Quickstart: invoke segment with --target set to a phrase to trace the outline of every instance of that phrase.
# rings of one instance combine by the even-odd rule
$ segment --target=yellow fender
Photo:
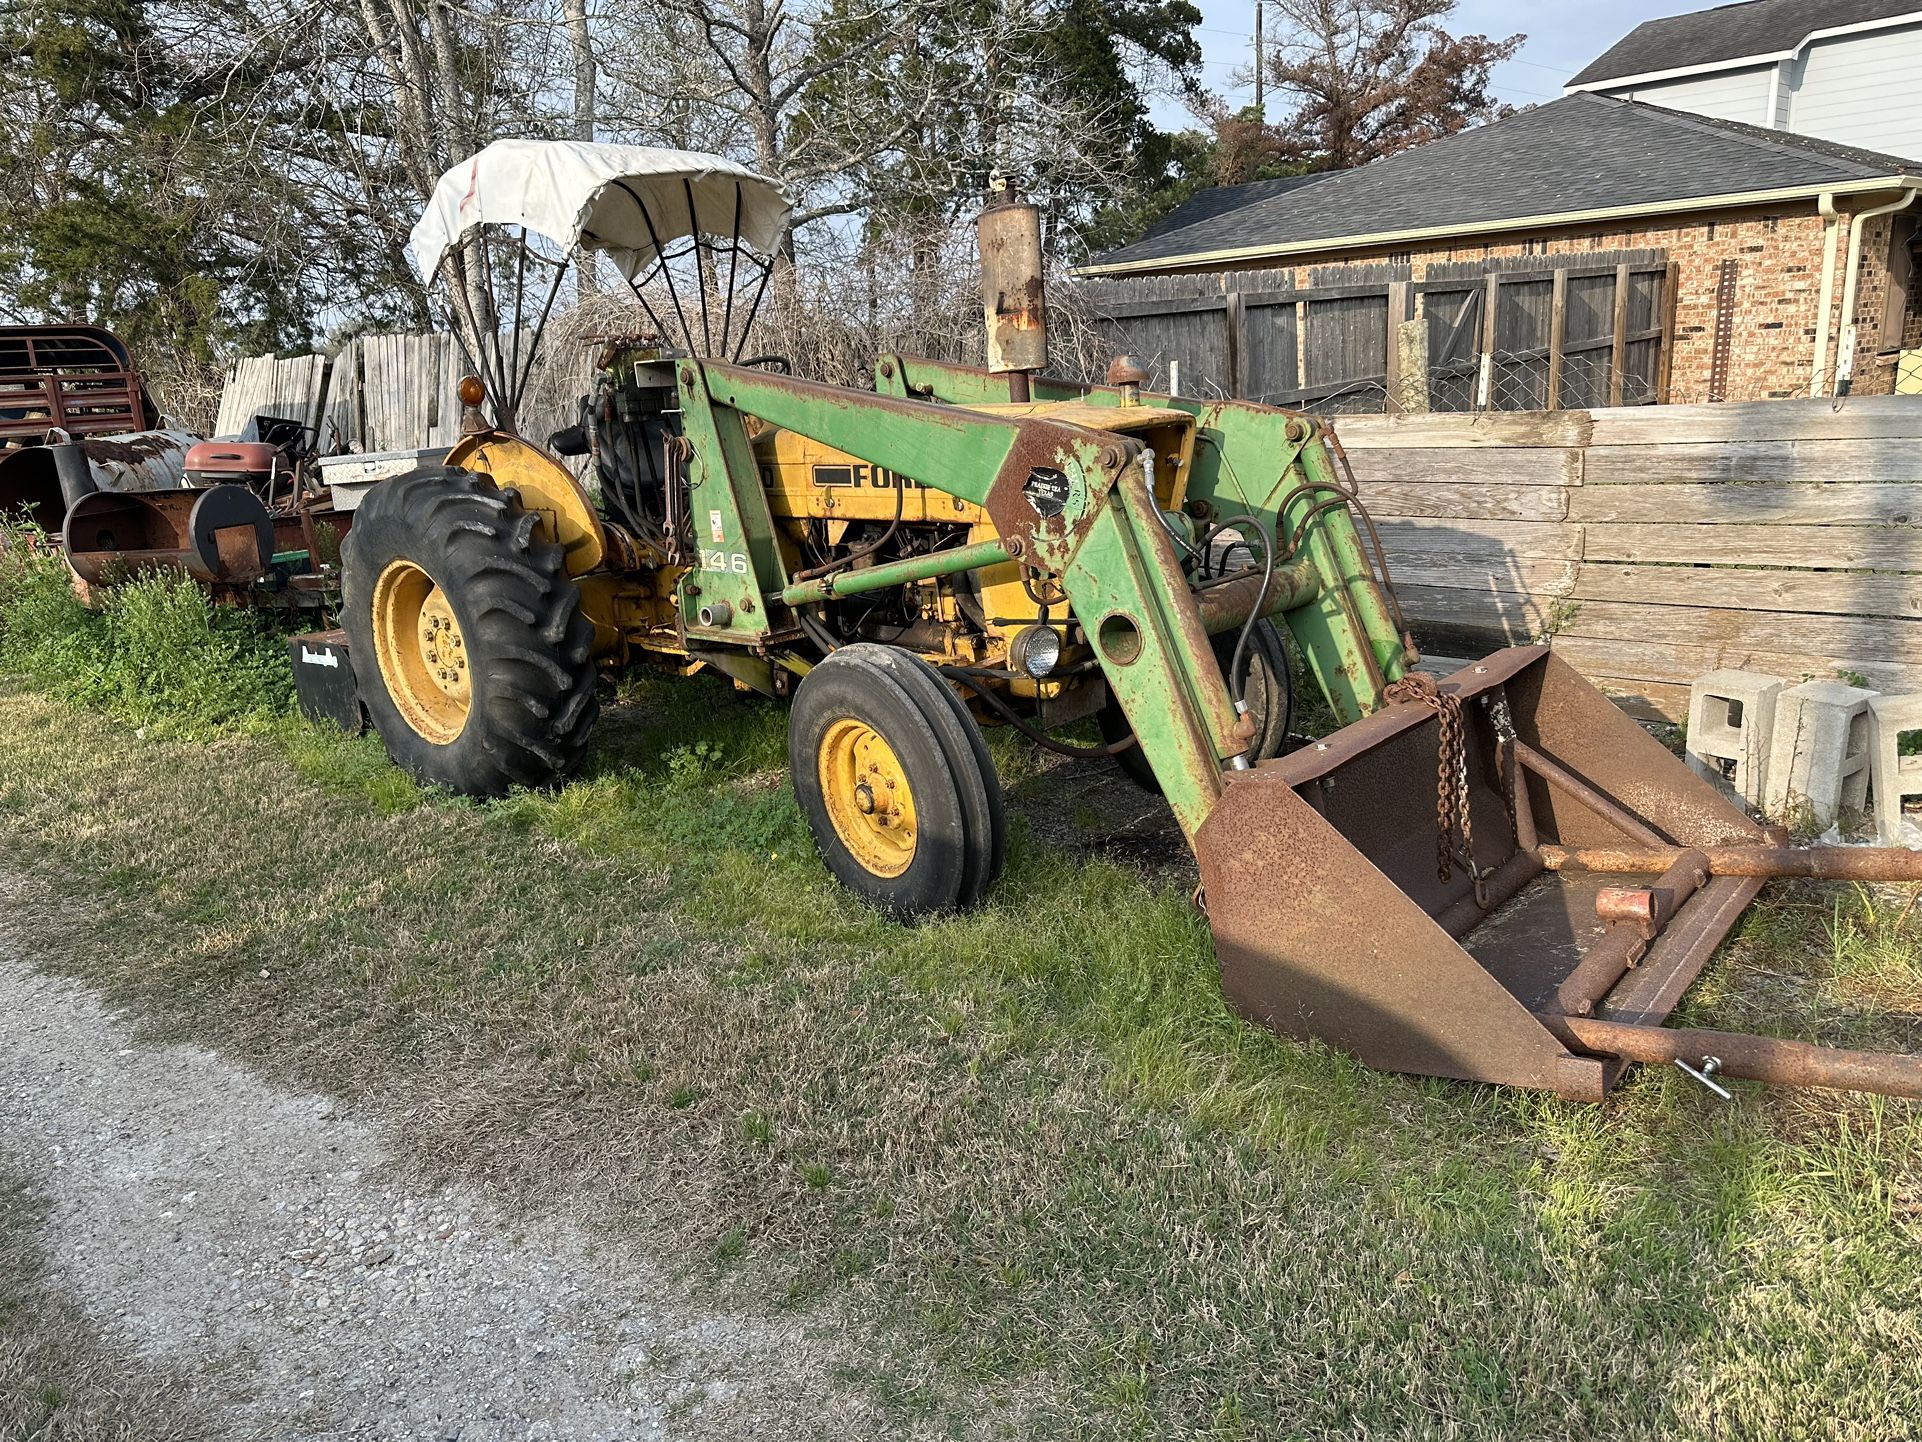
[[[537,517],[536,535],[563,547],[565,571],[574,578],[602,567],[606,554],[606,539],[602,524],[585,489],[562,465],[541,449],[521,439],[501,432],[490,431],[464,437],[448,456],[447,465],[490,476],[501,489],[513,488],[519,493],[522,506]]]

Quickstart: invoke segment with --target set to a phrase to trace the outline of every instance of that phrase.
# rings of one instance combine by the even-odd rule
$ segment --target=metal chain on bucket
[[[1472,826],[1469,810],[1466,741],[1459,697],[1441,692],[1434,676],[1413,671],[1386,688],[1387,700],[1424,704],[1436,712],[1439,730],[1437,806],[1437,876],[1444,884],[1452,878],[1456,847],[1461,847],[1473,875]]]
[[[1517,737],[1505,692],[1498,692],[1483,698],[1496,737],[1498,789],[1506,812],[1510,833],[1520,846],[1521,840],[1518,827],[1511,753]]]

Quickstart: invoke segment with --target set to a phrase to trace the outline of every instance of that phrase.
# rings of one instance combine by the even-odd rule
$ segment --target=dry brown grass
[[[22,693],[0,697],[0,860],[51,889],[97,897],[95,932],[47,938],[46,959],[137,1003],[160,1033],[197,1037],[295,1084],[333,1090],[396,1118],[424,1167],[468,1174],[589,1210],[603,1227],[648,1228],[713,1283],[872,1324],[871,1385],[912,1410],[1003,1405],[1048,1437],[1908,1437],[1922,1414],[1922,1218],[1922,1127],[1905,1104],[1757,1092],[1723,1108],[1679,1076],[1647,1071],[1610,1108],[1381,1075],[1232,1023],[1212,987],[1204,934],[1176,890],[1026,842],[988,912],[912,932],[873,919],[833,889],[807,851],[783,788],[763,785],[780,714],[710,708],[706,693],[661,723],[616,707],[593,776],[558,794],[489,808],[421,799],[361,748],[315,739],[158,743]],[[1863,964],[1915,997],[1912,939],[1896,925]],[[1717,976],[1786,964],[1783,941],[1762,925]],[[1861,975],[1835,963],[1816,971],[1862,995]]]

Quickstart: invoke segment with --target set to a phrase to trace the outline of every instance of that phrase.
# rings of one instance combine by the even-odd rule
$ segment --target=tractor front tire
[[[1000,787],[978,727],[954,692],[924,660],[899,648],[863,643],[839,648],[806,675],[797,689],[790,719],[789,754],[794,788],[821,856],[837,879],[865,900],[903,922],[976,906],[1000,872],[1005,853],[1005,818]]]
[[[577,767],[598,714],[592,624],[581,614],[579,590],[564,570],[562,547],[536,538],[536,517],[485,477],[453,468],[428,468],[384,483],[368,493],[343,544],[343,621],[361,700],[393,761],[418,779],[475,798],[497,798],[515,787],[538,787],[559,782]]]

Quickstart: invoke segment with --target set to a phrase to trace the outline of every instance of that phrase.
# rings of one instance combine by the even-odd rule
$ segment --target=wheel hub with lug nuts
[[[899,759],[880,733],[858,721],[846,719],[831,724],[822,740],[819,756],[819,773],[829,816],[839,837],[855,860],[872,874],[888,877],[901,875],[913,861],[916,844],[915,813],[911,791]]]
[[[390,698],[407,724],[428,741],[441,746],[451,743],[464,730],[472,702],[470,665],[463,632],[448,597],[422,567],[403,559],[391,562],[376,580],[372,604],[376,657]]]
[[[419,633],[422,655],[427,664],[430,676],[449,699],[465,702],[469,697],[468,666],[462,633],[443,593],[436,587],[422,606]]]

